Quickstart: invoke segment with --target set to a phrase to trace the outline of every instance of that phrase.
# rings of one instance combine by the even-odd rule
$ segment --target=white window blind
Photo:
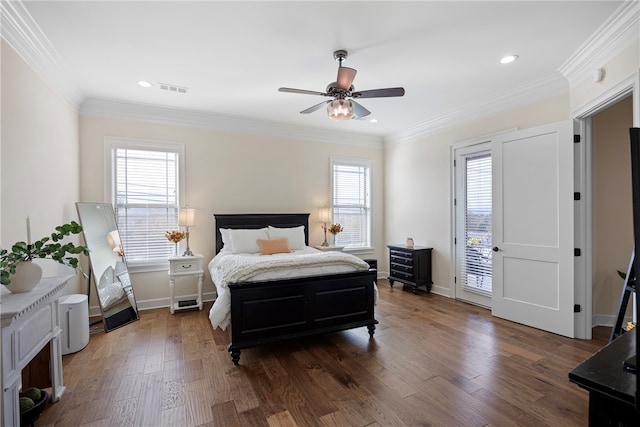
[[[334,244],[348,248],[371,248],[371,162],[363,161],[332,159],[332,222],[341,224],[343,228],[342,232],[336,235]]]
[[[492,166],[490,154],[485,154],[466,158],[465,201],[465,251],[464,270],[465,282],[467,286],[489,292],[491,291],[492,281],[491,277],[492,271],[491,259],[492,237]]]
[[[178,144],[154,145],[145,146],[137,143],[120,142],[111,146],[111,179],[112,187],[111,196],[117,223],[127,262],[135,266],[166,263],[167,257],[175,254],[175,244],[168,241],[165,237],[165,232],[178,229],[180,171],[182,146]]]

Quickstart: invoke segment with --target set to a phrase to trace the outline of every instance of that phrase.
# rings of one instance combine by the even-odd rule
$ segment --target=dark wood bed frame
[[[229,285],[231,297],[231,319],[229,353],[234,364],[238,365],[241,349],[300,337],[333,332],[366,326],[372,338],[378,321],[374,317],[375,282],[376,274],[374,270],[277,280],[243,282]],[[305,225],[305,241],[308,245],[309,213],[303,214],[214,214],[216,234],[216,254],[222,247],[220,228],[251,229],[261,228],[270,225],[284,228]]]

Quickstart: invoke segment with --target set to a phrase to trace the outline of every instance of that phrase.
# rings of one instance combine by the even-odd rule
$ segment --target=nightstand
[[[203,280],[204,276],[203,263],[203,255],[193,255],[191,256],[181,256],[169,257],[169,269],[170,307],[171,314],[178,310],[188,309],[198,307],[199,310],[202,310],[203,302]],[[188,276],[196,276],[198,279],[198,292],[196,300],[177,302],[175,300],[175,279],[178,277],[186,277]]]
[[[420,246],[408,247],[404,245],[388,245],[390,252],[390,273],[388,280],[391,287],[393,287],[395,280],[412,287],[415,295],[419,286],[425,286],[427,291],[430,292],[432,285],[432,271],[431,258],[432,248]]]
[[[322,251],[343,251],[344,247],[345,246],[314,246],[314,248],[315,248]]]

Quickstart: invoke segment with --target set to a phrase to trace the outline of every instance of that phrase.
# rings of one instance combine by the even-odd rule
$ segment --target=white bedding
[[[106,310],[123,300],[126,296],[122,283],[118,281],[115,270],[112,266],[108,266],[102,274],[98,283],[98,291],[97,292],[102,306],[102,310]]]
[[[209,318],[214,329],[218,327],[224,330],[230,325],[230,293],[227,284],[253,280],[283,279],[317,275],[326,275],[368,269],[368,264],[359,258],[343,252],[331,251],[325,252],[309,247],[286,254],[263,255],[257,254],[236,254],[223,250],[210,261],[208,267],[217,290],[217,297],[210,311]]]

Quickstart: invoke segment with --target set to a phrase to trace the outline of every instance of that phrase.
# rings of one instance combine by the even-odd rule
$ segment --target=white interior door
[[[494,208],[493,213],[493,276],[492,315],[570,337],[574,337],[574,298],[573,155],[572,122],[561,122],[496,137],[493,141],[492,152],[494,176],[493,189]]]

